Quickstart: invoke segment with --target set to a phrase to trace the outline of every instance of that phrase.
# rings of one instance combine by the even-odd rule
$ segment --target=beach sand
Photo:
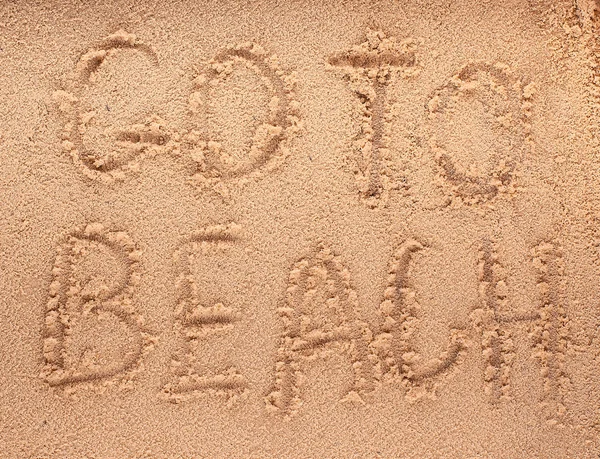
[[[136,0],[119,2],[3,1],[0,8],[0,458],[594,458],[600,455],[600,281],[600,4],[593,0],[413,1],[225,1],[185,2]]]

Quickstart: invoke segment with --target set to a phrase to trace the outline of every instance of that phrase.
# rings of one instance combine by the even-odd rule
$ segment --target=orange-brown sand
[[[594,0],[410,1],[72,1],[2,1],[0,16],[0,458],[578,458],[600,458],[600,4]]]

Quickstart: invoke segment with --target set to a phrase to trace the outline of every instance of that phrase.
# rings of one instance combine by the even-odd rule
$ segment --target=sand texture
[[[6,1],[0,1],[0,459],[437,458],[599,458],[600,449],[600,4],[597,0],[315,1]]]

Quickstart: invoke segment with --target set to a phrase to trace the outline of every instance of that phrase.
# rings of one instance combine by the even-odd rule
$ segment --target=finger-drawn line
[[[524,85],[521,80],[515,78],[506,64],[483,62],[471,62],[466,65],[444,85],[435,90],[427,105],[432,133],[429,142],[443,182],[450,184],[450,195],[467,204],[475,204],[493,199],[500,194],[514,194],[517,186],[515,179],[518,174],[517,169],[527,153],[531,143],[530,135],[531,131],[530,120],[534,88],[532,84]],[[439,134],[443,126],[450,126],[458,103],[476,99],[484,108],[494,121],[492,128],[510,137],[511,141],[506,145],[490,145],[488,150],[492,151],[496,166],[486,177],[460,167],[448,147],[446,136]]]
[[[288,141],[300,130],[299,105],[295,100],[294,89],[297,77],[294,73],[286,74],[280,67],[276,57],[268,55],[262,47],[255,43],[244,43],[226,49],[215,56],[204,73],[195,78],[196,87],[190,98],[190,108],[193,113],[198,113],[205,102],[210,96],[210,87],[216,84],[224,84],[237,65],[243,65],[256,73],[264,84],[272,93],[269,109],[268,119],[257,127],[251,145],[244,158],[235,158],[228,152],[224,150],[220,142],[196,138],[195,147],[190,155],[196,163],[197,170],[194,176],[195,183],[202,186],[219,187],[223,180],[235,178],[265,169],[274,169],[288,154]]]
[[[536,311],[516,314],[509,314],[500,312],[507,309],[508,300],[506,290],[507,279],[506,272],[499,260],[493,243],[489,240],[484,240],[479,256],[480,297],[483,307],[474,311],[472,317],[475,327],[480,331],[482,338],[482,351],[485,363],[484,376],[485,390],[491,402],[496,403],[503,399],[510,399],[512,395],[510,390],[512,366],[516,356],[510,326],[518,322],[529,322],[532,326],[531,336],[536,350],[535,354],[541,365],[541,375],[544,382],[542,404],[547,420],[554,424],[563,422],[566,414],[564,397],[569,389],[570,381],[566,371],[565,362],[569,338],[568,321],[564,307],[564,263],[562,257],[562,249],[555,242],[543,242],[534,247],[531,252],[533,267],[537,274],[537,284],[540,295],[540,304]]]
[[[458,329],[451,330],[447,349],[437,357],[424,361],[411,345],[412,337],[419,324],[418,311],[419,307],[416,297],[416,292],[410,287],[409,270],[414,253],[424,249],[422,244],[414,240],[407,240],[396,250],[390,264],[388,282],[380,308],[383,319],[383,324],[370,345],[372,354],[377,361],[375,373],[378,380],[382,381],[398,379],[408,388],[407,396],[410,398],[419,396],[434,389],[432,378],[445,373],[461,361],[461,352],[466,346],[466,336]]]
[[[108,151],[100,151],[87,148],[84,144],[84,137],[88,124],[95,117],[95,112],[84,112],[81,106],[80,99],[90,85],[95,83],[97,73],[105,60],[114,53],[124,49],[135,50],[147,56],[154,65],[158,65],[158,59],[151,47],[138,40],[135,35],[120,30],[105,38],[99,45],[82,55],[76,65],[73,80],[67,83],[65,89],[54,92],[53,97],[64,117],[65,122],[62,134],[62,149],[71,156],[74,162],[87,177],[108,182],[116,178],[122,178],[125,171],[137,167],[137,162],[145,155],[159,153],[173,134],[164,120],[154,114],[146,122],[120,129],[116,129],[106,135],[113,137],[113,147]]]
[[[540,317],[531,333],[541,367],[540,373],[544,381],[542,407],[546,414],[547,422],[551,424],[563,424],[567,418],[567,409],[565,405],[565,398],[570,390],[571,382],[566,367],[566,357],[570,339],[569,321],[565,308],[566,301],[565,294],[565,271],[562,249],[557,242],[542,242],[531,250],[532,262],[538,274],[537,285],[541,300]]]
[[[382,31],[368,31],[366,41],[348,51],[332,55],[328,60],[329,66],[342,69],[344,76],[363,105],[361,131],[354,143],[357,153],[356,180],[362,200],[370,207],[386,204],[390,190],[395,188],[390,166],[389,136],[390,116],[388,112],[387,88],[394,80],[397,74],[407,75],[416,65],[414,42],[408,39],[398,44],[393,38],[388,38]]]
[[[511,375],[513,363],[515,359],[515,350],[511,332],[508,326],[515,322],[535,319],[539,316],[534,313],[511,316],[500,311],[505,310],[508,302],[504,287],[507,281],[505,271],[499,260],[493,242],[485,239],[479,253],[479,292],[483,308],[475,310],[472,315],[475,327],[481,332],[481,338],[482,354],[485,362],[484,377],[485,391],[491,403],[496,403],[502,399],[511,399]]]
[[[127,234],[121,231],[109,231],[96,222],[74,230],[63,244],[59,246],[53,271],[53,280],[50,286],[43,333],[44,342],[43,349],[45,364],[41,376],[52,386],[63,386],[86,381],[97,381],[121,375],[123,378],[130,376],[151,343],[152,337],[144,328],[142,319],[133,309],[132,297],[140,278],[139,260],[141,252]],[[128,351],[123,351],[121,361],[101,367],[97,365],[82,366],[81,362],[67,360],[67,350],[73,344],[72,327],[77,318],[100,313],[110,313],[133,331],[134,339]],[[116,283],[112,287],[101,281],[96,282],[90,278],[84,283],[77,277],[80,261],[89,253],[102,249],[108,250],[122,265],[124,272],[123,279],[111,279]]]
[[[184,243],[175,256],[178,266],[179,277],[177,282],[178,300],[176,315],[176,328],[182,340],[182,347],[172,359],[171,366],[172,380],[163,387],[162,391],[172,402],[178,402],[191,397],[196,397],[208,394],[221,395],[230,400],[247,392],[248,384],[245,378],[234,366],[224,371],[200,375],[195,368],[197,360],[193,347],[200,340],[205,340],[212,334],[230,330],[234,323],[242,318],[240,314],[235,308],[226,306],[222,303],[207,306],[203,304],[202,296],[191,270],[194,254],[215,246],[228,246],[240,240],[241,226],[231,222],[230,224],[210,226],[194,232]]]
[[[289,416],[295,414],[302,403],[302,392],[303,368],[312,360],[336,353],[343,353],[349,356],[354,377],[354,382],[344,400],[360,400],[361,396],[371,389],[371,371],[368,359],[368,331],[366,325],[356,320],[357,301],[356,294],[350,283],[350,275],[339,259],[328,248],[321,244],[314,253],[296,263],[290,273],[285,305],[278,310],[285,326],[277,354],[274,385],[266,398],[267,407],[276,412]]]

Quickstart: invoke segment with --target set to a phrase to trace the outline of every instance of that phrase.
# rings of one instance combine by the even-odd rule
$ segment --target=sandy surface
[[[600,145],[600,18],[593,0],[273,2],[2,2],[0,21],[0,458],[596,458],[600,453]]]

